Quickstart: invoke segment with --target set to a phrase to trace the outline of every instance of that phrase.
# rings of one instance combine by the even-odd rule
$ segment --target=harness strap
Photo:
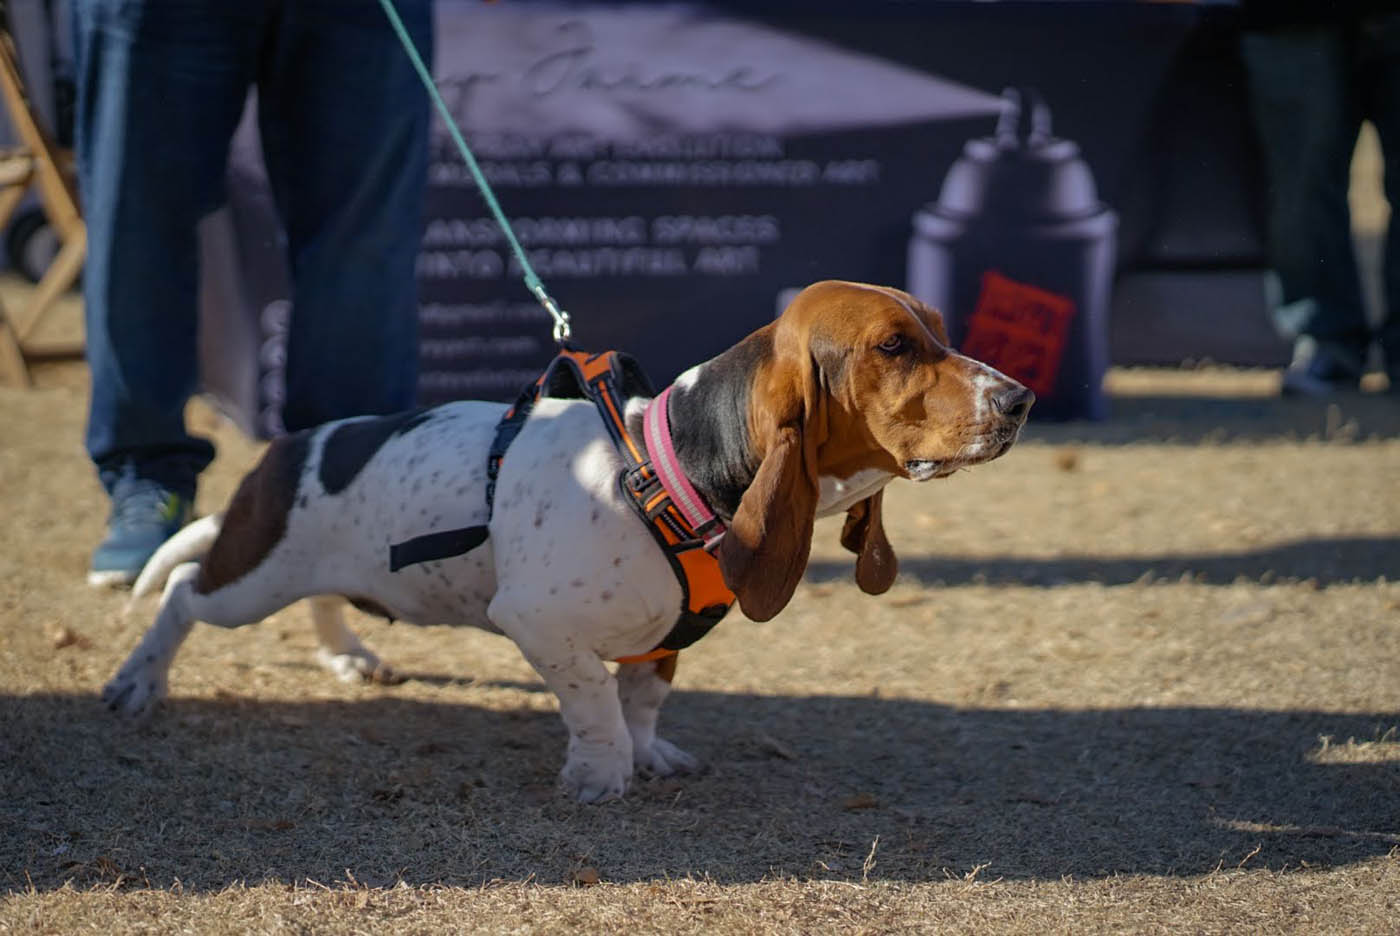
[[[485,494],[487,513],[486,524],[437,532],[390,545],[390,572],[396,572],[410,565],[463,555],[486,541],[489,535],[489,523],[494,514],[495,491],[501,464],[507,450],[525,424],[536,402],[558,378],[553,375],[557,357],[536,381],[524,388],[515,402],[498,422],[487,459],[487,484]],[[582,396],[576,393],[564,395]]]
[[[706,549],[706,541],[672,499],[657,472],[647,442],[639,442],[627,428],[625,418],[625,396],[652,395],[651,386],[632,357],[613,351],[595,354],[566,349],[559,354],[535,385],[538,395],[587,397],[594,403],[624,465],[617,479],[620,491],[661,548],[682,589],[682,601],[676,624],[656,648],[643,654],[621,657],[616,662],[633,663],[658,659],[684,649],[705,635],[723,618],[737,598],[724,584],[717,560]],[[705,503],[691,488],[695,503]],[[678,464],[674,470],[682,477]]]
[[[664,552],[683,591],[681,608],[676,624],[658,646],[646,654],[619,658],[618,662],[642,662],[684,649],[703,637],[724,617],[737,598],[724,584],[717,560],[706,550],[707,542],[674,499],[659,473],[648,439],[639,444],[625,424],[625,402],[620,394],[617,377],[630,359],[613,351],[591,356],[568,350],[560,355],[577,367],[589,398],[594,402],[625,465],[618,478],[619,488]],[[685,480],[671,449],[670,464],[675,477]],[[685,485],[695,505],[705,504],[687,481]],[[663,409],[668,394],[664,392],[651,403],[651,412],[657,411],[657,399]],[[718,525],[720,521],[710,515],[709,526]]]
[[[657,427],[640,443],[625,426],[625,397],[654,393],[645,375],[632,357],[613,351],[596,354],[567,349],[561,351],[535,382],[526,387],[498,423],[488,455],[486,496],[489,525],[500,467],[508,449],[541,397],[585,398],[593,402],[624,465],[617,478],[620,491],[663,551],[683,591],[678,620],[658,646],[643,654],[616,658],[619,663],[645,662],[671,655],[702,638],[722,619],[737,599],[724,583],[717,559],[708,551],[725,529],[685,478],[674,455],[665,410],[670,390],[653,399],[645,416]],[[415,563],[457,556],[483,543],[488,535],[487,525],[429,534],[390,547],[391,572]]]
[[[484,542],[488,536],[488,528],[483,525],[438,532],[417,537],[390,547],[390,572],[396,572],[409,565],[465,554]]]
[[[549,373],[548,368],[534,383],[526,387],[497,424],[487,461],[487,485],[485,493],[488,525],[494,514],[494,498],[501,464],[508,448],[523,427],[542,392],[542,388]]]

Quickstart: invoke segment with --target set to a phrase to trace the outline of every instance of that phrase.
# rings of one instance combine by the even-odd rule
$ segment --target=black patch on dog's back
[[[378,450],[393,437],[402,436],[430,419],[432,411],[420,409],[397,414],[347,423],[336,428],[325,440],[319,470],[319,480],[328,494],[337,494],[344,490],[354,479]]]

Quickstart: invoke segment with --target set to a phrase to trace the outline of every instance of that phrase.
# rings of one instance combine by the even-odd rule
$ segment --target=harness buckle
[[[625,470],[624,481],[630,491],[640,494],[659,483],[659,479],[653,474],[649,476],[647,471],[648,467],[646,463]]]

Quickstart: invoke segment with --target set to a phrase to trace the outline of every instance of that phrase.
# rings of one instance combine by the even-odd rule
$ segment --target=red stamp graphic
[[[1028,386],[1039,395],[1048,396],[1054,387],[1075,307],[1072,299],[1013,280],[994,271],[987,271],[983,276],[981,293],[968,324],[967,333],[960,349],[962,353],[991,365]]]

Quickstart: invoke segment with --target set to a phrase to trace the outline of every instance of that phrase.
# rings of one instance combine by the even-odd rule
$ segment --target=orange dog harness
[[[624,401],[630,395],[653,395],[650,383],[632,356],[612,351],[595,354],[566,349],[560,352],[532,386],[528,387],[500,421],[488,460],[487,509],[493,505],[495,486],[502,458],[538,400],[543,397],[591,399],[625,464],[618,477],[619,488],[664,552],[682,588],[682,600],[677,622],[658,646],[643,654],[617,658],[620,663],[646,662],[673,654],[704,636],[723,618],[737,598],[724,584],[718,561],[711,552],[725,529],[703,503],[679,469],[671,447],[665,409],[669,390],[654,398],[647,411],[645,439],[639,444],[625,424]]]

